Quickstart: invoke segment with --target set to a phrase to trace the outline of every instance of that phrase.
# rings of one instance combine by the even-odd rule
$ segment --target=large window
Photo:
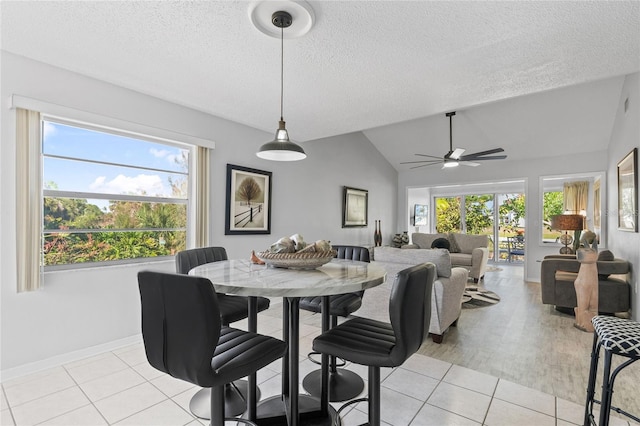
[[[187,210],[190,191],[190,169],[191,147],[154,139],[43,117],[42,128],[43,256],[45,266],[63,265],[165,256],[172,255],[185,248],[188,222]]]

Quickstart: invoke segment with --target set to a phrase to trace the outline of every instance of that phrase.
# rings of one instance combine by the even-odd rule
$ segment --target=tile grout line
[[[62,365],[62,367],[65,371],[70,377],[78,388],[87,399],[89,402],[88,406],[89,405],[93,406],[93,408],[97,411],[100,416],[105,422],[108,426],[110,424],[99,409],[98,408],[85,392],[77,381],[69,371],[65,365]],[[57,416],[53,418],[60,417],[61,416]],[[16,426],[20,426],[18,425],[16,424]]]

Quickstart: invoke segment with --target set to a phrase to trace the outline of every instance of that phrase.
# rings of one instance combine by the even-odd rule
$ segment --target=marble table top
[[[201,265],[191,270],[189,274],[208,278],[213,284],[217,292],[246,296],[289,297],[322,296],[354,292],[374,287],[383,283],[386,278],[386,272],[381,266],[370,263],[339,259],[334,260],[318,268],[311,270],[306,270],[275,268],[265,265],[256,265],[247,260],[232,260],[215,262]]]

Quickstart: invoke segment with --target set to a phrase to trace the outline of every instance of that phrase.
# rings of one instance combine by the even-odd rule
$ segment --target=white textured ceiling
[[[285,40],[285,118],[291,137],[301,142],[362,130],[393,165],[411,158],[414,151],[443,155],[448,147],[448,124],[443,112],[454,110],[462,111],[454,119],[454,144],[467,148],[467,152],[532,141],[532,133],[514,132],[514,128],[526,129],[546,141],[541,129],[544,125],[561,134],[574,125],[587,126],[591,144],[606,142],[618,100],[622,78],[601,80],[640,71],[640,1],[533,1],[529,2],[443,1],[310,1],[317,22],[304,37]],[[266,36],[253,27],[248,14],[252,3],[241,1],[187,1],[70,2],[1,1],[2,49],[271,132],[275,131],[279,114],[280,40]],[[456,143],[456,124],[478,137]],[[530,152],[537,157],[540,150],[523,144],[522,150],[511,149],[509,158]],[[592,83],[560,91],[565,95],[534,94],[583,83]],[[589,117],[605,115],[598,129],[589,128]],[[470,107],[504,100],[488,106],[490,114]]]

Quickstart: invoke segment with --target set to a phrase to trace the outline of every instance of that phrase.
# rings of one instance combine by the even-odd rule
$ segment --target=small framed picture
[[[235,165],[227,164],[227,181],[225,223],[225,235],[260,234],[270,234],[271,212],[271,181],[273,173]]]
[[[342,227],[366,227],[368,224],[368,191],[360,189],[352,188],[344,186],[343,191],[343,214]]]
[[[637,163],[638,149],[634,148],[631,152],[624,157],[617,165],[618,189],[618,229],[625,231],[638,232],[638,167]]]

